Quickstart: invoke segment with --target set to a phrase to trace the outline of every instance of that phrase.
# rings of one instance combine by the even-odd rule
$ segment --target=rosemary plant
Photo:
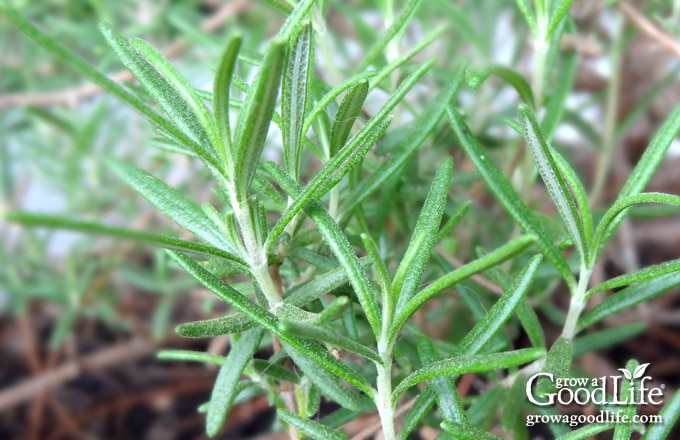
[[[216,68],[211,93],[198,90],[166,59],[144,39],[126,39],[105,22],[99,27],[110,47],[143,87],[143,91],[121,86],[94,69],[9,9],[3,11],[12,23],[33,40],[147,117],[168,149],[201,162],[213,180],[220,204],[199,204],[144,170],[116,159],[108,161],[111,171],[170,219],[194,235],[197,241],[23,212],[7,212],[6,219],[27,225],[63,228],[150,243],[167,249],[169,257],[198,283],[231,306],[233,313],[220,318],[180,324],[176,333],[193,338],[231,334],[231,347],[226,357],[167,349],[159,357],[221,364],[210,401],[205,405],[207,434],[217,435],[232,405],[264,392],[276,409],[280,425],[292,438],[347,439],[340,426],[362,414],[378,413],[384,439],[404,439],[420,425],[442,426],[442,438],[493,439],[487,420],[505,399],[518,399],[527,375],[542,371],[568,377],[574,355],[599,347],[579,338],[580,332],[605,318],[680,285],[680,260],[651,267],[591,286],[590,277],[607,242],[634,204],[659,203],[680,206],[680,196],[642,192],[680,127],[680,107],[670,115],[631,174],[618,199],[595,221],[591,205],[577,173],[551,143],[575,73],[574,56],[558,54],[560,39],[573,25],[567,13],[571,1],[516,1],[535,42],[533,84],[510,67],[498,65],[468,66],[460,60],[454,69],[442,73],[433,60],[411,61],[443,33],[442,27],[424,35],[416,45],[400,54],[400,43],[421,1],[408,0],[400,10],[384,1],[386,25],[345,80],[332,64],[332,44],[323,15],[328,2],[300,1],[294,8],[277,1],[267,1],[288,16],[259,57],[241,51],[242,37],[234,34],[226,43]],[[469,210],[470,203],[449,197],[456,173],[451,157],[440,149],[427,191],[414,203],[389,203],[401,179],[410,172],[421,145],[453,136],[487,186],[519,228],[491,251],[479,250],[469,262],[453,268],[441,254],[447,238]],[[477,88],[493,74],[519,94],[518,121],[506,121],[520,135],[560,217],[548,221],[567,235],[556,241],[539,216],[470,131],[456,96],[462,87]],[[455,286],[476,320],[454,341],[433,339],[411,322],[414,315],[426,316],[426,303]],[[550,348],[533,305],[538,293],[550,290],[540,272],[553,268],[572,293],[561,336]],[[385,211],[402,209],[409,235],[403,242],[386,240]],[[471,277],[483,273],[497,282],[504,294],[480,304],[473,291]],[[529,406],[516,404],[503,409],[503,428],[526,439],[527,427],[515,421]],[[485,378],[479,396],[460,398],[455,379],[470,372]],[[430,84],[437,77],[442,87],[422,108],[410,98],[416,85]],[[279,128],[280,161],[267,161],[262,156],[273,136],[272,124]],[[594,434],[596,427],[565,432],[553,426],[556,437],[576,440]],[[367,99],[380,89],[389,95],[378,109],[366,114]],[[616,288],[624,288],[587,311],[587,302],[595,293]],[[630,438],[633,423],[596,428],[614,430],[615,438]],[[252,282],[251,296],[229,282],[234,275],[245,276]],[[505,331],[527,333],[530,346],[519,349]],[[677,394],[663,411],[668,420],[679,415]],[[474,37],[474,26],[459,12],[450,15]],[[257,73],[248,84],[237,73],[252,63]],[[337,403],[336,410],[318,417],[321,399]],[[661,438],[669,431],[655,427],[643,435],[645,439]],[[370,152],[376,143],[387,152],[380,161]],[[319,65],[328,71],[329,82],[315,74]],[[572,247],[577,261],[566,259],[564,249]],[[550,68],[560,59],[556,80]],[[418,206],[412,223],[408,213]]]

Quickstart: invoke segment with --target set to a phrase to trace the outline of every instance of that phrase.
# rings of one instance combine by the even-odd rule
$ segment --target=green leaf
[[[641,440],[656,440],[669,438],[672,429],[675,425],[680,415],[680,389],[673,394],[673,395],[666,403],[665,405],[658,415],[663,421],[663,423],[651,424],[643,435]]]
[[[541,128],[547,140],[551,140],[555,130],[562,119],[566,109],[566,100],[571,95],[573,88],[573,84],[576,72],[578,57],[576,53],[562,53],[554,84],[548,99],[544,115],[541,121]],[[569,30],[575,34],[575,30]]]
[[[437,362],[422,368],[404,378],[395,388],[392,397],[394,403],[399,395],[407,389],[423,381],[450,375],[458,375],[466,373],[477,373],[509,368],[530,362],[545,355],[545,349],[541,348],[527,348],[507,352],[479,355],[468,356],[466,355],[454,357]]]
[[[442,35],[447,28],[447,25],[440,25],[431,32],[420,38],[417,44],[412,47],[379,71],[377,75],[372,79],[369,85],[369,89],[372,89],[378,86],[382,81],[393,73],[397,69],[403,65],[412,58],[419,53],[426,47]]]
[[[437,405],[441,412],[444,420],[451,423],[469,423],[460,397],[454,383],[455,378],[449,377],[438,377],[432,379],[429,385],[436,393],[436,399]],[[436,350],[431,340],[425,336],[420,336],[417,341],[418,354],[424,367],[433,364],[442,360],[439,354]]]
[[[406,79],[402,83],[384,105],[350,141],[334,156],[324,166],[312,179],[302,192],[282,215],[279,220],[272,229],[268,242],[270,244],[278,237],[285,227],[304,206],[307,202],[321,196],[337,184],[342,178],[346,174],[360,162],[371,147],[382,135],[391,121],[388,114],[403,98],[406,94],[430,68],[434,62],[430,61],[424,63]]]
[[[383,294],[383,303],[386,307],[391,300],[392,287],[388,270],[384,262],[380,256],[378,248],[372,239],[368,234],[362,233],[361,238],[369,258],[372,261],[374,268],[378,275],[378,279],[380,280],[381,290]]]
[[[231,172],[231,164],[233,164],[233,150],[229,114],[229,107],[230,87],[231,81],[234,71],[238,53],[242,42],[240,36],[231,36],[223,52],[214,78],[213,89],[213,105],[214,123],[218,131],[221,141],[220,145],[215,145],[215,149],[219,157],[225,166],[225,169]]]
[[[289,40],[290,36],[298,31],[302,23],[306,18],[309,10],[316,0],[301,0],[290,14],[277,35],[283,40]]]
[[[549,39],[552,34],[560,22],[568,11],[571,4],[573,0],[561,0],[554,14],[551,19],[546,32],[546,40]]]
[[[185,350],[160,350],[156,356],[158,360],[165,360],[197,362],[214,364],[221,366],[225,364],[225,357],[209,354],[209,353]]]
[[[318,364],[309,358],[307,354],[297,350],[291,346],[284,343],[283,345],[287,353],[295,363],[296,365],[325,395],[339,404],[343,407],[352,410],[357,408],[357,403],[355,395],[346,389],[340,382],[338,378],[325,369],[320,369]]]
[[[169,218],[199,238],[216,247],[235,256],[236,252],[232,245],[225,237],[219,227],[212,222],[199,206],[179,192],[153,176],[142,170],[124,162],[112,158],[109,164],[118,177]]]
[[[238,313],[232,315],[211,319],[191,322],[180,324],[175,328],[175,332],[180,336],[190,338],[195,338],[212,337],[227,334],[241,332],[253,327],[255,323],[245,315]]]
[[[206,418],[206,432],[211,437],[218,433],[234,400],[236,388],[245,367],[250,362],[258,347],[263,334],[263,330],[258,328],[249,330],[243,333],[240,338],[233,343],[222,367],[219,372],[214,385]]]
[[[411,21],[411,17],[422,0],[408,0],[401,11],[394,19],[388,28],[383,32],[379,34],[379,38],[367,52],[356,71],[363,71],[377,59],[380,55],[384,53],[385,49],[392,40],[400,33],[404,31],[406,27]]]
[[[312,219],[345,270],[349,281],[353,288],[375,335],[380,335],[380,317],[374,291],[365,275],[357,257],[343,232],[324,209],[316,202],[309,202],[305,208],[308,215]],[[301,191],[296,182],[275,164],[268,162],[264,165],[269,173],[289,196],[299,198]]]
[[[538,33],[536,18],[533,10],[532,9],[528,0],[516,0],[516,4],[526,20],[531,30],[534,37],[537,37]]]
[[[680,206],[680,196],[662,193],[651,192],[649,193],[644,193],[623,197],[619,196],[613,205],[607,210],[597,226],[594,236],[593,245],[595,250],[600,251],[614,232],[624,217],[629,207],[636,204],[649,203],[656,203],[676,206]]]
[[[326,426],[283,409],[279,408],[277,411],[277,415],[284,421],[296,427],[299,431],[313,439],[320,440],[345,440],[349,438],[345,433],[336,431]]]
[[[509,286],[504,295],[500,297],[484,316],[463,339],[457,348],[457,352],[463,354],[474,354],[479,352],[484,345],[496,335],[503,326],[511,317],[519,303],[522,301],[534,280],[537,271],[542,259],[541,255],[535,255],[530,260],[511,286]]]
[[[238,120],[234,137],[235,153],[234,173],[237,196],[242,200],[247,199],[249,189],[263,150],[267,134],[272,117],[285,57],[285,42],[276,39],[270,45],[266,55],[249,90]]]
[[[436,392],[430,383],[418,395],[413,405],[404,416],[402,420],[402,424],[397,437],[400,440],[406,440],[408,436],[418,425],[425,416],[430,413],[431,409],[435,402]]]
[[[412,123],[417,129],[411,130],[402,147],[379,166],[377,170],[367,178],[362,180],[347,200],[347,205],[342,209],[346,216],[350,214],[373,193],[384,187],[385,183],[400,170],[433,132],[446,109],[459,89],[462,82],[464,67],[459,67],[453,75],[453,79],[446,86],[425,108],[422,112]]]
[[[393,300],[397,300],[397,310],[401,309],[414,294],[418,287],[434,246],[446,203],[451,180],[453,163],[451,157],[446,157],[437,170],[423,206],[407,249],[397,269],[392,282]]]
[[[594,424],[585,426],[577,429],[561,436],[557,437],[557,440],[582,440],[590,438],[599,433],[612,429],[616,425],[613,423],[604,423],[602,424]]]
[[[214,148],[221,143],[211,114],[203,101],[198,95],[195,90],[183,76],[172,66],[168,60],[147,42],[139,38],[131,38],[128,43],[147,60],[170,85],[187,104],[205,132]]]
[[[645,280],[613,294],[591,309],[582,315],[579,320],[578,329],[581,330],[607,317],[638,304],[642,302],[646,301],[680,285],[680,272],[674,272],[655,278]]]
[[[542,372],[550,373],[559,378],[570,377],[570,371],[573,353],[573,340],[564,337],[560,337],[555,342],[548,352]],[[548,392],[553,392],[555,388],[554,384],[544,377],[540,377],[536,386],[538,395],[543,395]]]
[[[502,410],[501,423],[503,430],[507,431],[511,431],[517,420],[523,418],[524,402],[526,402],[526,389],[527,377],[520,373],[514,380],[505,398]]]
[[[314,121],[320,114],[324,114],[324,110],[328,104],[345,91],[354,88],[359,84],[376,75],[376,71],[370,71],[357,74],[329,91],[319,100],[308,114],[305,120],[302,131],[304,134],[308,131]]]
[[[310,281],[304,284],[295,287],[291,289],[284,295],[286,303],[301,307],[345,284],[348,280],[347,274],[344,268],[341,266],[316,276]],[[362,269],[370,266],[371,260],[368,258],[359,259],[359,264]]]
[[[620,342],[626,341],[643,332],[646,328],[646,324],[641,322],[636,322],[602,330],[586,334],[575,339],[573,349],[573,358],[577,358],[587,353],[596,351],[611,347]]]
[[[302,131],[304,123],[309,85],[308,85],[313,66],[314,43],[312,35],[312,26],[307,22],[301,29],[291,47],[284,72],[282,94],[282,104],[284,160],[288,172],[294,179],[298,180],[300,155],[302,147],[302,140],[305,135]]]
[[[394,335],[400,329],[409,317],[427,301],[443,290],[475,274],[506,261],[519,253],[535,242],[534,236],[522,236],[480,258],[469,263],[445,275],[431,283],[417,294],[406,304],[402,310],[397,310],[398,314],[394,321],[392,332]]]
[[[437,243],[444,239],[453,229],[460,221],[464,215],[465,215],[472,204],[472,202],[468,200],[463,203],[454,213],[441,228],[438,232],[435,241]]]
[[[634,283],[656,278],[669,273],[680,271],[680,259],[669,261],[656,265],[650,266],[629,274],[624,274],[608,280],[590,289],[586,294],[586,299],[597,293],[614,289]]]
[[[288,368],[281,365],[260,359],[253,359],[253,368],[260,373],[278,381],[284,381],[293,384],[299,384],[300,380],[297,374]]]
[[[210,147],[210,141],[207,133],[194,112],[179,92],[168,81],[149,65],[139,53],[119,34],[108,23],[100,23],[100,29],[106,40],[118,57],[183,133],[187,133],[194,142],[189,145],[196,154],[209,164],[216,165],[216,158],[214,152]]]
[[[454,439],[459,440],[501,440],[502,438],[474,427],[475,426],[460,424],[455,424],[445,421],[441,423],[442,430],[453,436]]]
[[[533,157],[534,161],[550,195],[553,200],[571,238],[580,254],[582,263],[588,263],[590,259],[589,238],[585,234],[581,213],[577,210],[576,206],[562,175],[557,166],[550,147],[543,136],[537,121],[527,106],[520,103],[519,109],[520,121],[528,147]]]
[[[493,74],[497,76],[510,85],[515,89],[524,103],[533,106],[534,100],[533,94],[530,86],[524,77],[519,73],[508,67],[496,64],[490,64],[482,67],[474,68],[468,68],[465,75],[466,84],[473,89],[477,88]]]
[[[227,251],[208,245],[150,233],[146,232],[129,230],[124,228],[112,227],[53,216],[15,211],[10,211],[5,214],[5,220],[22,224],[28,226],[71,230],[89,234],[103,235],[128,240],[152,244],[160,247],[194,253],[199,255],[219,257],[230,261],[242,271],[246,271],[246,264],[242,259]]]
[[[532,308],[527,299],[525,299],[516,307],[516,312],[519,319],[528,336],[530,341],[533,346],[542,347],[546,344],[545,336],[542,325],[537,316],[536,311]]]
[[[331,156],[335,155],[344,144],[357,117],[360,113],[368,92],[368,80],[363,80],[349,89],[338,109],[331,129],[330,142]]]
[[[319,326],[305,323],[286,320],[281,320],[279,323],[279,328],[282,332],[286,332],[303,339],[310,339],[324,342],[337,348],[346,350],[357,354],[378,364],[383,364],[377,353],[372,349],[335,331],[330,330]]]
[[[258,305],[209,272],[203,267],[182,253],[172,251],[168,251],[171,258],[184,270],[206,288],[240,312],[247,316],[260,326],[274,334],[283,342],[303,353],[309,361],[343,379],[367,394],[372,395],[374,391],[365,379],[360,376],[353,370],[336,359],[316,344],[309,343],[282,332],[278,328],[278,318]]]
[[[643,190],[660,164],[672,142],[680,129],[680,105],[678,105],[658,130],[635,167],[629,175],[625,185],[621,190],[616,201],[617,203],[625,199],[638,194]],[[623,217],[618,217],[609,225],[601,240],[595,243],[601,247],[605,244],[623,219]],[[596,254],[597,256],[601,250],[598,246]]]
[[[460,115],[454,110],[449,109],[448,114],[455,132],[463,149],[492,192],[524,231],[536,236],[537,244],[547,259],[554,265],[565,280],[571,291],[576,288],[576,281],[566,261],[563,256],[543,229],[536,218],[522,201],[508,179],[482,149],[477,142],[469,133],[465,123]]]
[[[613,440],[629,440],[633,432],[633,422],[637,407],[635,404],[624,404],[622,409],[618,409],[617,416],[620,416],[622,420],[627,420],[627,423],[616,423],[614,430]],[[624,401],[627,400],[631,389],[634,386],[633,381],[623,380],[621,384],[619,399]],[[635,360],[631,360],[626,363],[626,370],[633,371],[639,366],[639,362]]]
[[[593,219],[592,212],[585,189],[581,180],[573,169],[562,155],[556,150],[551,148],[550,151],[559,171],[566,182],[577,203],[578,211],[581,216],[585,238],[588,240],[592,239],[593,233]]]

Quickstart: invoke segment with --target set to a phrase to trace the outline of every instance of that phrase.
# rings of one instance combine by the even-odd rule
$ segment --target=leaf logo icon
[[[631,380],[641,378],[644,374],[647,368],[650,364],[651,363],[647,363],[639,365],[636,369],[635,369]]]
[[[627,370],[624,368],[619,368],[618,371],[621,371],[626,378],[626,379],[631,380],[633,379],[633,375]]]

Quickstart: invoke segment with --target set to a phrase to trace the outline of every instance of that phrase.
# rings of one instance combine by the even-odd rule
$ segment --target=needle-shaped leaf
[[[608,280],[592,288],[587,292],[586,297],[587,298],[597,293],[629,285],[630,284],[656,278],[669,273],[680,271],[680,259],[678,259],[651,266],[650,266],[629,274],[624,274]]]
[[[213,110],[215,125],[218,131],[221,141],[220,145],[215,145],[216,152],[224,164],[226,169],[231,172],[233,157],[229,110],[230,86],[238,54],[241,44],[241,40],[240,36],[232,36],[229,40],[222,54],[215,76],[213,86]]]
[[[565,224],[566,228],[576,247],[581,257],[581,262],[589,263],[589,238],[585,234],[582,218],[576,207],[572,196],[556,163],[551,150],[542,133],[538,123],[528,106],[520,104],[519,109],[520,121],[527,144],[537,168],[556,207]]]
[[[208,363],[221,366],[225,364],[225,358],[222,356],[213,355],[208,353],[195,351],[183,350],[160,350],[156,356],[158,360],[169,360],[191,362],[195,362]]]
[[[469,263],[447,274],[436,280],[423,289],[412,298],[409,301],[401,310],[397,310],[397,316],[394,321],[392,332],[397,332],[411,315],[430,299],[445,289],[468,278],[473,275],[489,268],[497,265],[511,258],[519,253],[535,242],[535,237],[531,236],[522,236],[480,258]]]
[[[573,89],[573,84],[577,67],[578,57],[576,53],[563,53],[561,55],[561,60],[557,69],[553,87],[549,95],[544,114],[541,121],[541,128],[547,140],[551,140],[555,130],[561,121],[566,109],[566,101],[571,94]]]
[[[296,427],[299,431],[313,439],[318,440],[347,440],[348,436],[343,432],[339,432],[329,427],[322,424],[283,409],[278,409],[277,414],[282,420]]]
[[[576,281],[565,259],[550,238],[544,231],[539,222],[526,205],[522,201],[508,179],[469,133],[465,123],[461,116],[454,110],[448,110],[448,114],[455,132],[464,151],[494,195],[525,232],[536,236],[536,244],[546,257],[557,269],[572,290],[576,285]]]
[[[465,356],[458,356],[440,361],[429,365],[420,369],[404,378],[395,388],[392,397],[394,403],[400,394],[409,388],[423,381],[430,380],[434,378],[467,373],[474,373],[485,372],[513,367],[530,362],[537,359],[545,354],[545,349],[541,348],[527,348],[512,351],[481,355]]]
[[[367,381],[350,368],[336,359],[316,344],[301,340],[283,332],[279,331],[277,318],[273,315],[209,272],[199,264],[182,253],[169,251],[171,258],[184,270],[206,288],[240,312],[247,316],[260,326],[274,334],[283,342],[293,347],[304,354],[308,360],[339,377],[345,380],[365,393],[372,394],[374,390]]]
[[[523,102],[533,107],[534,99],[531,87],[522,75],[510,68],[502,65],[494,64],[491,64],[476,68],[469,67],[466,72],[465,80],[468,87],[475,89],[488,79],[492,74],[498,77],[507,83],[515,89]]]
[[[271,231],[268,241],[269,245],[278,237],[285,227],[304,206],[310,200],[318,198],[337,184],[342,178],[346,174],[361,161],[367,152],[382,135],[391,121],[389,113],[403,98],[406,94],[430,68],[434,62],[431,60],[424,63],[404,80],[383,106],[367,123],[336,155],[331,158],[309,183],[302,192],[282,215]]]
[[[594,307],[583,314],[579,320],[578,329],[581,330],[607,317],[652,298],[680,285],[680,272],[673,272],[659,277],[646,280],[628,287],[610,296]]]
[[[378,364],[383,364],[377,353],[372,349],[335,331],[315,325],[302,322],[297,322],[286,320],[282,320],[278,322],[280,331],[286,332],[304,339],[311,339],[326,343],[340,349],[346,350],[357,354]]]
[[[353,288],[375,335],[380,335],[380,318],[375,293],[364,273],[360,263],[348,240],[340,228],[323,208],[316,202],[312,201],[307,204],[305,209],[308,215],[312,219],[345,270],[349,281]],[[292,197],[299,197],[301,190],[296,182],[275,164],[266,161],[264,167],[284,191]]]
[[[451,423],[447,421],[443,421],[441,424],[442,429],[449,434],[455,439],[460,440],[501,440],[502,438],[468,424],[461,424]]]
[[[345,408],[350,409],[357,409],[358,405],[356,399],[355,394],[346,389],[341,383],[337,376],[324,369],[319,368],[318,364],[309,358],[308,354],[300,351],[285,343],[283,345],[287,353],[301,371],[326,395]]]
[[[436,393],[431,384],[428,384],[418,395],[412,406],[404,416],[402,422],[400,430],[398,434],[398,440],[406,440],[411,432],[415,430],[420,421],[428,414],[430,413],[431,409],[435,402]]]
[[[107,42],[111,46],[118,57],[183,133],[187,133],[194,141],[191,146],[195,153],[205,161],[212,164],[216,164],[216,157],[210,146],[210,141],[207,133],[188,103],[171,83],[160,74],[119,34],[107,23],[100,23],[100,29]]]
[[[282,88],[282,106],[284,159],[287,171],[294,179],[298,180],[300,155],[302,147],[302,138],[306,135],[302,131],[304,123],[309,87],[309,81],[313,64],[313,56],[314,42],[312,36],[312,24],[306,23],[301,29],[290,48],[284,72]]]
[[[300,380],[298,375],[290,369],[276,363],[274,363],[260,359],[253,359],[253,366],[255,370],[264,375],[279,381],[285,381],[294,384],[299,384]]]
[[[384,32],[380,33],[378,38],[370,49],[366,53],[363,60],[360,65],[356,70],[363,71],[384,53],[385,49],[392,40],[405,29],[410,22],[411,17],[417,7],[421,2],[421,0],[408,0],[398,15],[394,19],[388,28]]]
[[[512,285],[508,287],[505,294],[499,298],[484,316],[463,339],[460,343],[457,349],[457,353],[473,354],[478,352],[502,327],[509,319],[530,288],[542,259],[540,255],[534,255],[530,260],[523,270],[517,277]]]
[[[357,74],[344,82],[328,91],[320,100],[318,100],[312,109],[308,114],[305,120],[302,131],[304,134],[310,128],[316,117],[323,113],[327,105],[337,97],[344,92],[355,87],[359,84],[376,75],[376,71],[370,71]]]
[[[285,41],[275,40],[270,44],[264,59],[250,88],[238,119],[234,137],[235,156],[234,169],[234,176],[237,195],[241,200],[247,199],[249,189],[263,150],[277,97],[281,75],[283,69],[285,50]]]
[[[418,219],[408,247],[397,269],[392,282],[393,298],[397,303],[397,310],[402,308],[406,303],[416,292],[435,243],[446,203],[452,175],[452,159],[447,156],[437,170]]]
[[[337,111],[331,130],[330,140],[331,156],[335,154],[343,146],[349,135],[351,129],[364,104],[368,91],[368,81],[364,80],[350,88],[340,105]]]
[[[678,105],[668,117],[659,129],[645,150],[642,156],[633,170],[629,175],[626,183],[620,192],[616,202],[638,194],[644,189],[666,154],[667,151],[680,129],[680,105]],[[595,255],[599,255],[601,249],[608,240],[623,219],[623,217],[619,217],[614,219],[608,227],[600,241],[596,241]]]
[[[432,379],[428,386],[434,389],[436,393],[436,401],[444,420],[451,423],[469,423],[460,397],[454,383],[455,377],[438,377]],[[424,367],[442,360],[433,343],[427,336],[420,336],[417,341],[418,354]]]
[[[312,301],[319,298],[323,295],[328,293],[348,282],[347,274],[344,268],[341,266],[326,272],[318,275],[308,282],[304,284],[294,287],[284,294],[285,302],[300,307],[306,305]],[[363,258],[358,260],[361,268],[366,268],[370,266],[371,262],[370,258]]]
[[[585,238],[591,241],[593,232],[593,220],[592,213],[585,189],[581,180],[573,169],[562,155],[557,151],[551,148],[550,151],[559,171],[566,182],[577,203],[578,211],[581,215]]]
[[[279,31],[278,35],[281,40],[288,40],[292,34],[295,34],[299,29],[306,18],[309,10],[316,0],[301,0],[292,11]]]
[[[219,226],[214,224],[199,206],[179,192],[153,176],[142,170],[124,162],[112,159],[110,164],[114,172],[128,185],[169,218],[187,230],[208,243],[231,254],[237,253],[230,242],[226,239]]]
[[[174,89],[189,106],[191,110],[198,120],[201,126],[206,133],[214,148],[219,144],[219,138],[210,112],[205,104],[198,94],[185,77],[183,77],[169,61],[147,42],[139,38],[131,38],[128,43],[143,56]]]
[[[629,403],[622,405],[624,407],[617,410],[617,416],[620,416],[621,423],[617,423],[614,430],[613,440],[630,440],[633,430],[633,425],[634,417],[637,408],[636,404]],[[632,379],[622,381],[620,391],[619,399],[623,401],[628,400],[629,394],[634,385],[635,374]],[[631,360],[626,363],[625,369],[629,371],[637,370],[639,363],[635,360]]]
[[[5,212],[5,220],[22,224],[28,226],[70,230],[90,234],[101,235],[139,242],[147,243],[164,248],[184,251],[204,256],[223,258],[233,263],[240,269],[246,272],[246,263],[239,257],[229,252],[219,248],[201,243],[188,241],[141,231],[136,231],[123,228],[106,226],[100,224],[73,220],[55,216],[29,213],[16,211]]]
[[[535,38],[538,34],[536,18],[534,11],[532,9],[528,0],[516,0],[516,5],[517,3],[518,8],[524,16]]]
[[[573,0],[561,0],[551,19],[546,32],[546,39],[549,39],[551,35],[557,27],[560,22],[564,17],[567,12]]]
[[[615,423],[611,423],[593,424],[584,426],[556,438],[556,440],[583,440],[591,438],[597,434],[604,432],[613,428],[616,426]]]
[[[666,403],[658,415],[664,423],[650,424],[647,428],[641,439],[642,440],[653,440],[670,438],[669,435],[671,431],[676,425],[677,420],[680,416],[680,389],[673,394],[673,395]]]
[[[575,339],[573,346],[573,358],[577,358],[589,352],[593,352],[613,346],[616,344],[630,339],[646,330],[646,324],[642,322],[636,322],[602,330],[586,334]]]
[[[387,304],[391,299],[391,282],[388,270],[375,243],[368,234],[362,233],[361,238],[364,244],[364,247],[371,261],[379,279],[382,293],[383,293],[383,304],[387,305]]]
[[[433,132],[462,83],[464,68],[459,66],[448,84],[424,109],[411,124],[418,129],[411,130],[402,147],[379,166],[377,170],[365,179],[359,182],[351,197],[347,198],[347,203],[343,208],[344,213],[350,214],[372,194],[384,187],[385,183],[397,173],[404,166],[417,150]]]
[[[552,374],[556,377],[570,377],[570,371],[573,354],[573,341],[565,337],[560,337],[554,342],[547,355],[545,361],[542,371],[548,373]],[[538,395],[543,395],[546,393],[555,391],[556,388],[553,382],[544,377],[540,377],[536,386],[536,391]]]
[[[593,244],[595,249],[601,249],[617,228],[629,207],[636,204],[649,203],[656,203],[676,206],[680,206],[680,196],[663,193],[642,193],[624,197],[619,197],[613,205],[607,210],[597,226],[594,236]]]
[[[253,327],[256,323],[243,314],[238,313],[232,315],[211,319],[191,322],[180,324],[175,328],[175,332],[182,337],[194,338],[211,337],[227,334],[241,332]]]
[[[223,365],[220,369],[213,388],[206,418],[206,432],[211,437],[218,433],[224,422],[227,413],[232,404],[236,394],[237,385],[244,369],[255,353],[258,347],[263,334],[262,329],[258,328],[246,331],[233,343]]]

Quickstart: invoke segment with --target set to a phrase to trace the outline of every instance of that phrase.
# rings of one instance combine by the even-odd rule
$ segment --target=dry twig
[[[656,26],[639,12],[631,5],[622,1],[616,4],[618,8],[631,23],[640,31],[655,41],[662,47],[680,59],[680,44],[671,36]]]

